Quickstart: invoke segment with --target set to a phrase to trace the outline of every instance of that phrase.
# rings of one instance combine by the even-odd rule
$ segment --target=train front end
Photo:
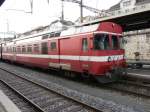
[[[123,47],[122,28],[118,25],[110,22],[103,22],[105,23],[101,23],[96,32],[94,32],[92,40],[92,45],[91,43],[92,49],[91,54],[92,56],[90,60],[91,60],[91,73],[96,75],[94,76],[99,82],[103,83],[106,83],[118,80],[118,79],[124,75],[126,75],[126,67],[125,52],[123,48]]]

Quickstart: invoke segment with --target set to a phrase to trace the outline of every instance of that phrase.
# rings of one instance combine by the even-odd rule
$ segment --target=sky
[[[48,4],[47,0],[33,0],[33,13],[26,13],[31,11],[30,2],[30,0],[5,0],[5,1],[1,7],[0,8],[0,32],[4,32],[8,31],[11,32],[22,33],[30,30],[37,27],[47,25],[51,23],[53,21],[61,17],[61,0],[49,0],[49,4]],[[78,4],[68,2],[64,2],[64,15],[66,20],[70,20],[73,21],[77,20],[80,15],[80,8]],[[116,4],[121,0],[83,0],[83,4],[88,6],[96,8],[100,10],[105,9],[107,9]],[[85,9],[83,10],[83,14],[84,16],[91,15],[95,15],[95,14]],[[14,9],[16,10],[11,10]],[[17,10],[19,11],[14,11]]]

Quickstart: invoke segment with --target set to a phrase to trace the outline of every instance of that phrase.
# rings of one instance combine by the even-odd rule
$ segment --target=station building
[[[142,29],[144,30],[140,30],[127,32],[124,33],[125,42],[125,46],[123,47],[125,47],[126,55],[127,59],[131,59],[144,60],[150,60],[150,29]],[[134,8],[141,5],[144,7],[146,5],[150,5],[150,0],[121,0],[119,3],[113,6],[109,9],[110,13],[112,11],[120,10],[121,12],[125,12],[130,11],[131,7],[132,9]]]

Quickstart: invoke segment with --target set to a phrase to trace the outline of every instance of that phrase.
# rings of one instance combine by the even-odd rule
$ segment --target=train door
[[[88,38],[82,38],[81,42],[81,46],[80,59],[80,65],[83,72],[88,72],[89,70],[89,46],[88,48],[89,44]]]
[[[59,47],[60,43],[59,45],[59,39],[55,40],[50,40],[49,43],[49,52],[50,58],[49,67],[58,68],[60,68],[60,53],[59,49],[60,51]]]

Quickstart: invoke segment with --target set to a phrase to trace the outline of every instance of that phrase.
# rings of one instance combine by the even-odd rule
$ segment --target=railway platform
[[[0,112],[21,112],[15,104],[4,94],[2,90],[0,90]]]

